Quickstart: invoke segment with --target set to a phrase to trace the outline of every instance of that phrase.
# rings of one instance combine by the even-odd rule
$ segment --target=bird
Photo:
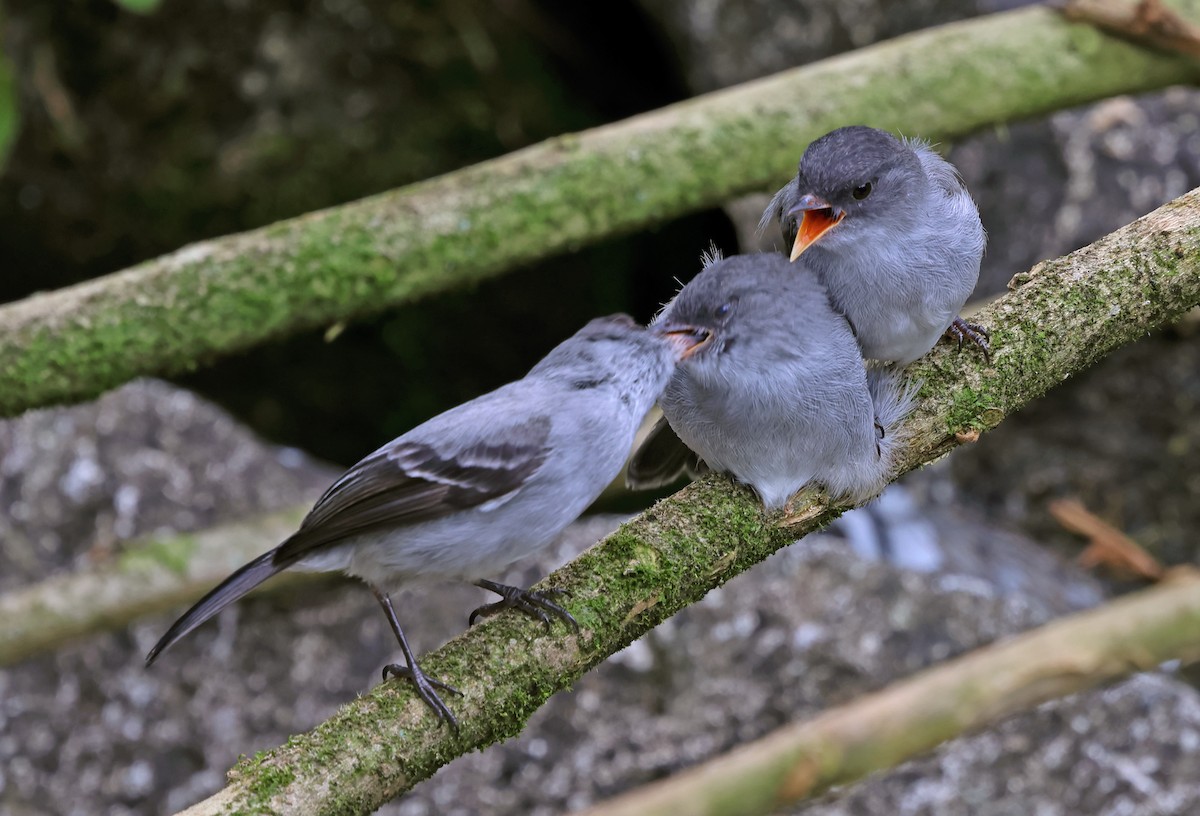
[[[847,320],[833,308],[817,276],[795,268],[782,254],[763,253],[722,258],[710,254],[702,271],[684,287],[652,324],[652,330],[699,340],[686,351],[660,401],[664,417],[632,458],[627,476],[672,482],[690,463],[675,444],[662,444],[662,436],[672,431],[708,468],[727,473],[753,488],[766,510],[785,508],[793,495],[813,482],[820,485],[836,500],[859,504],[874,496],[886,485],[905,437],[901,422],[910,409],[913,393],[895,367],[866,367]],[[653,460],[665,450],[668,454],[663,462]]]
[[[626,314],[594,319],[548,354],[522,378],[433,417],[363,458],[332,484],[304,518],[296,532],[273,549],[240,568],[177,619],[147,655],[150,666],[165,649],[266,580],[284,570],[327,571],[340,570],[365,582],[382,608],[403,653],[406,665],[389,664],[382,675],[407,678],[437,717],[457,730],[457,720],[436,691],[460,692],[424,673],[405,637],[389,593],[418,580],[465,579],[500,595],[502,600],[476,610],[470,619],[511,606],[550,624],[548,613],[575,624],[569,613],[553,600],[554,591],[536,592],[500,584],[484,577],[542,549],[579,516],[620,472],[642,419],[663,391],[681,354],[700,340],[685,333],[653,335]]]
[[[835,129],[811,143],[803,153],[796,176],[773,197],[760,222],[760,230],[777,220],[791,249],[790,260],[803,259],[829,292],[832,303],[850,322],[865,358],[903,366],[926,354],[945,333],[962,345],[965,339],[979,347],[988,362],[990,348],[987,330],[957,316],[976,285],[987,238],[976,205],[957,170],[922,140],[900,139],[884,131],[864,126],[852,126]]]

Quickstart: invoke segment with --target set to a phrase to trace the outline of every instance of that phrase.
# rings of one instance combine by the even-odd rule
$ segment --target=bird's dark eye
[[[718,320],[723,320],[729,316],[733,310],[736,301],[728,301],[717,307],[713,311],[713,316]]]
[[[866,199],[872,191],[872,184],[867,182],[853,189],[852,194],[853,198],[860,201]]]

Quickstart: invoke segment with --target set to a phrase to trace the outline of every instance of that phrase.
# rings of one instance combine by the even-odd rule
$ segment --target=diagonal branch
[[[0,594],[0,666],[9,665],[95,631],[122,627],[143,616],[172,609],[203,594],[231,572],[294,532],[308,507],[223,525],[199,532],[151,536],[101,565],[55,576],[35,584]],[[296,574],[291,580],[312,580],[317,574]]]
[[[234,768],[227,788],[186,812],[195,815],[228,812],[366,813],[411,787],[454,757],[515,734],[549,696],[680,609],[788,543],[822,525],[841,511],[816,494],[787,525],[763,513],[748,492],[719,477],[710,477],[661,502],[552,575],[549,582],[570,592],[570,610],[581,623],[579,634],[546,633],[539,624],[506,614],[464,633],[423,660],[426,670],[466,692],[454,702],[463,729],[458,736],[441,727],[408,688],[389,683],[350,703],[316,729]],[[910,424],[914,432],[902,466],[905,472],[944,455],[972,431],[985,431],[1066,378],[1079,373],[1112,350],[1171,322],[1200,301],[1200,193],[1197,189],[1072,255],[1042,264],[1014,279],[1009,292],[975,316],[993,331],[994,363],[986,369],[978,358],[941,347],[912,368],[924,380],[922,401]]]
[[[516,153],[418,184],[239,235],[203,242],[104,278],[0,307],[0,415],[12,415],[34,406],[84,398],[143,373],[171,374],[276,337],[350,318],[500,274],[521,264],[726,200],[733,195],[778,184],[793,173],[798,147],[833,127],[859,122],[935,138],[954,137],[982,127],[1107,97],[1200,80],[1200,65],[1185,57],[1146,50],[1036,6],[925,31],[575,135],[559,137]],[[1200,17],[1200,0],[1175,0],[1174,5]]]

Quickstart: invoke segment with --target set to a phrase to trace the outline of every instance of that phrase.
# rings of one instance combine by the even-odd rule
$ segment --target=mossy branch
[[[408,187],[243,234],[202,242],[105,278],[0,307],[0,416],[37,406],[89,397],[140,374],[171,374],[282,335],[343,320],[499,274],[521,264],[779,183],[792,175],[802,145],[833,127],[859,122],[934,138],[950,138],[983,127],[1111,96],[1200,80],[1200,65],[1184,57],[1147,50],[1040,8],[1028,8],[924,31],[575,135],[559,137],[507,156]],[[1200,17],[1200,0],[1177,0],[1175,5]]]
[[[569,591],[569,607],[582,626],[577,634],[548,633],[541,625],[517,615],[502,615],[472,629],[422,659],[425,670],[466,692],[452,702],[463,729],[457,735],[442,727],[406,685],[387,683],[349,704],[321,726],[232,769],[228,787],[186,813],[366,813],[411,787],[454,757],[521,732],[528,718],[549,696],[687,604],[843,511],[816,494],[787,520],[764,514],[750,493],[720,477],[710,477],[661,502],[552,575],[546,583]],[[993,330],[993,364],[986,368],[977,356],[942,346],[911,368],[924,382],[924,397],[911,422],[913,433],[903,461],[905,471],[935,459],[1088,366],[1113,349],[1169,323],[1200,302],[1200,190],[1196,190],[1073,255],[1043,264],[1013,280],[1012,290],[975,316]]]
[[[197,598],[237,568],[294,532],[308,507],[276,513],[191,534],[156,535],[135,543],[106,562],[0,595],[0,667],[56,647],[88,633],[124,626],[144,615],[167,611]],[[297,574],[293,581],[316,576]]]
[[[585,812],[584,816],[759,816],[906,761],[950,739],[1053,699],[1084,691],[1173,659],[1200,661],[1200,574],[1190,570],[1169,582],[973,652],[805,721],[781,728],[764,737],[663,781],[634,790]]]

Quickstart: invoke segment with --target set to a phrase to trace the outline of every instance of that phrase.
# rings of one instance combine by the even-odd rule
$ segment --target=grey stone
[[[774,556],[676,616],[579,681],[571,692],[555,696],[534,718],[526,732],[510,742],[458,760],[381,812],[410,815],[439,813],[549,814],[582,807],[710,758],[788,722],[798,721],[928,666],[1011,633],[1038,625],[1059,613],[1060,602],[1005,592],[983,580],[947,574],[918,574],[858,558],[832,536],[813,536]],[[1044,784],[1030,779],[1023,802],[1027,807],[1054,795],[1071,783],[1069,767],[1047,775]],[[1037,743],[1060,737],[1061,721],[1036,713],[1026,720],[1022,738]]]
[[[80,406],[39,410],[0,423],[0,529],[0,590],[47,576],[55,569],[110,558],[122,541],[159,530],[190,531],[207,528],[217,522],[290,506],[318,493],[337,473],[295,449],[266,446],[222,411],[193,394],[156,380],[139,380]]]

